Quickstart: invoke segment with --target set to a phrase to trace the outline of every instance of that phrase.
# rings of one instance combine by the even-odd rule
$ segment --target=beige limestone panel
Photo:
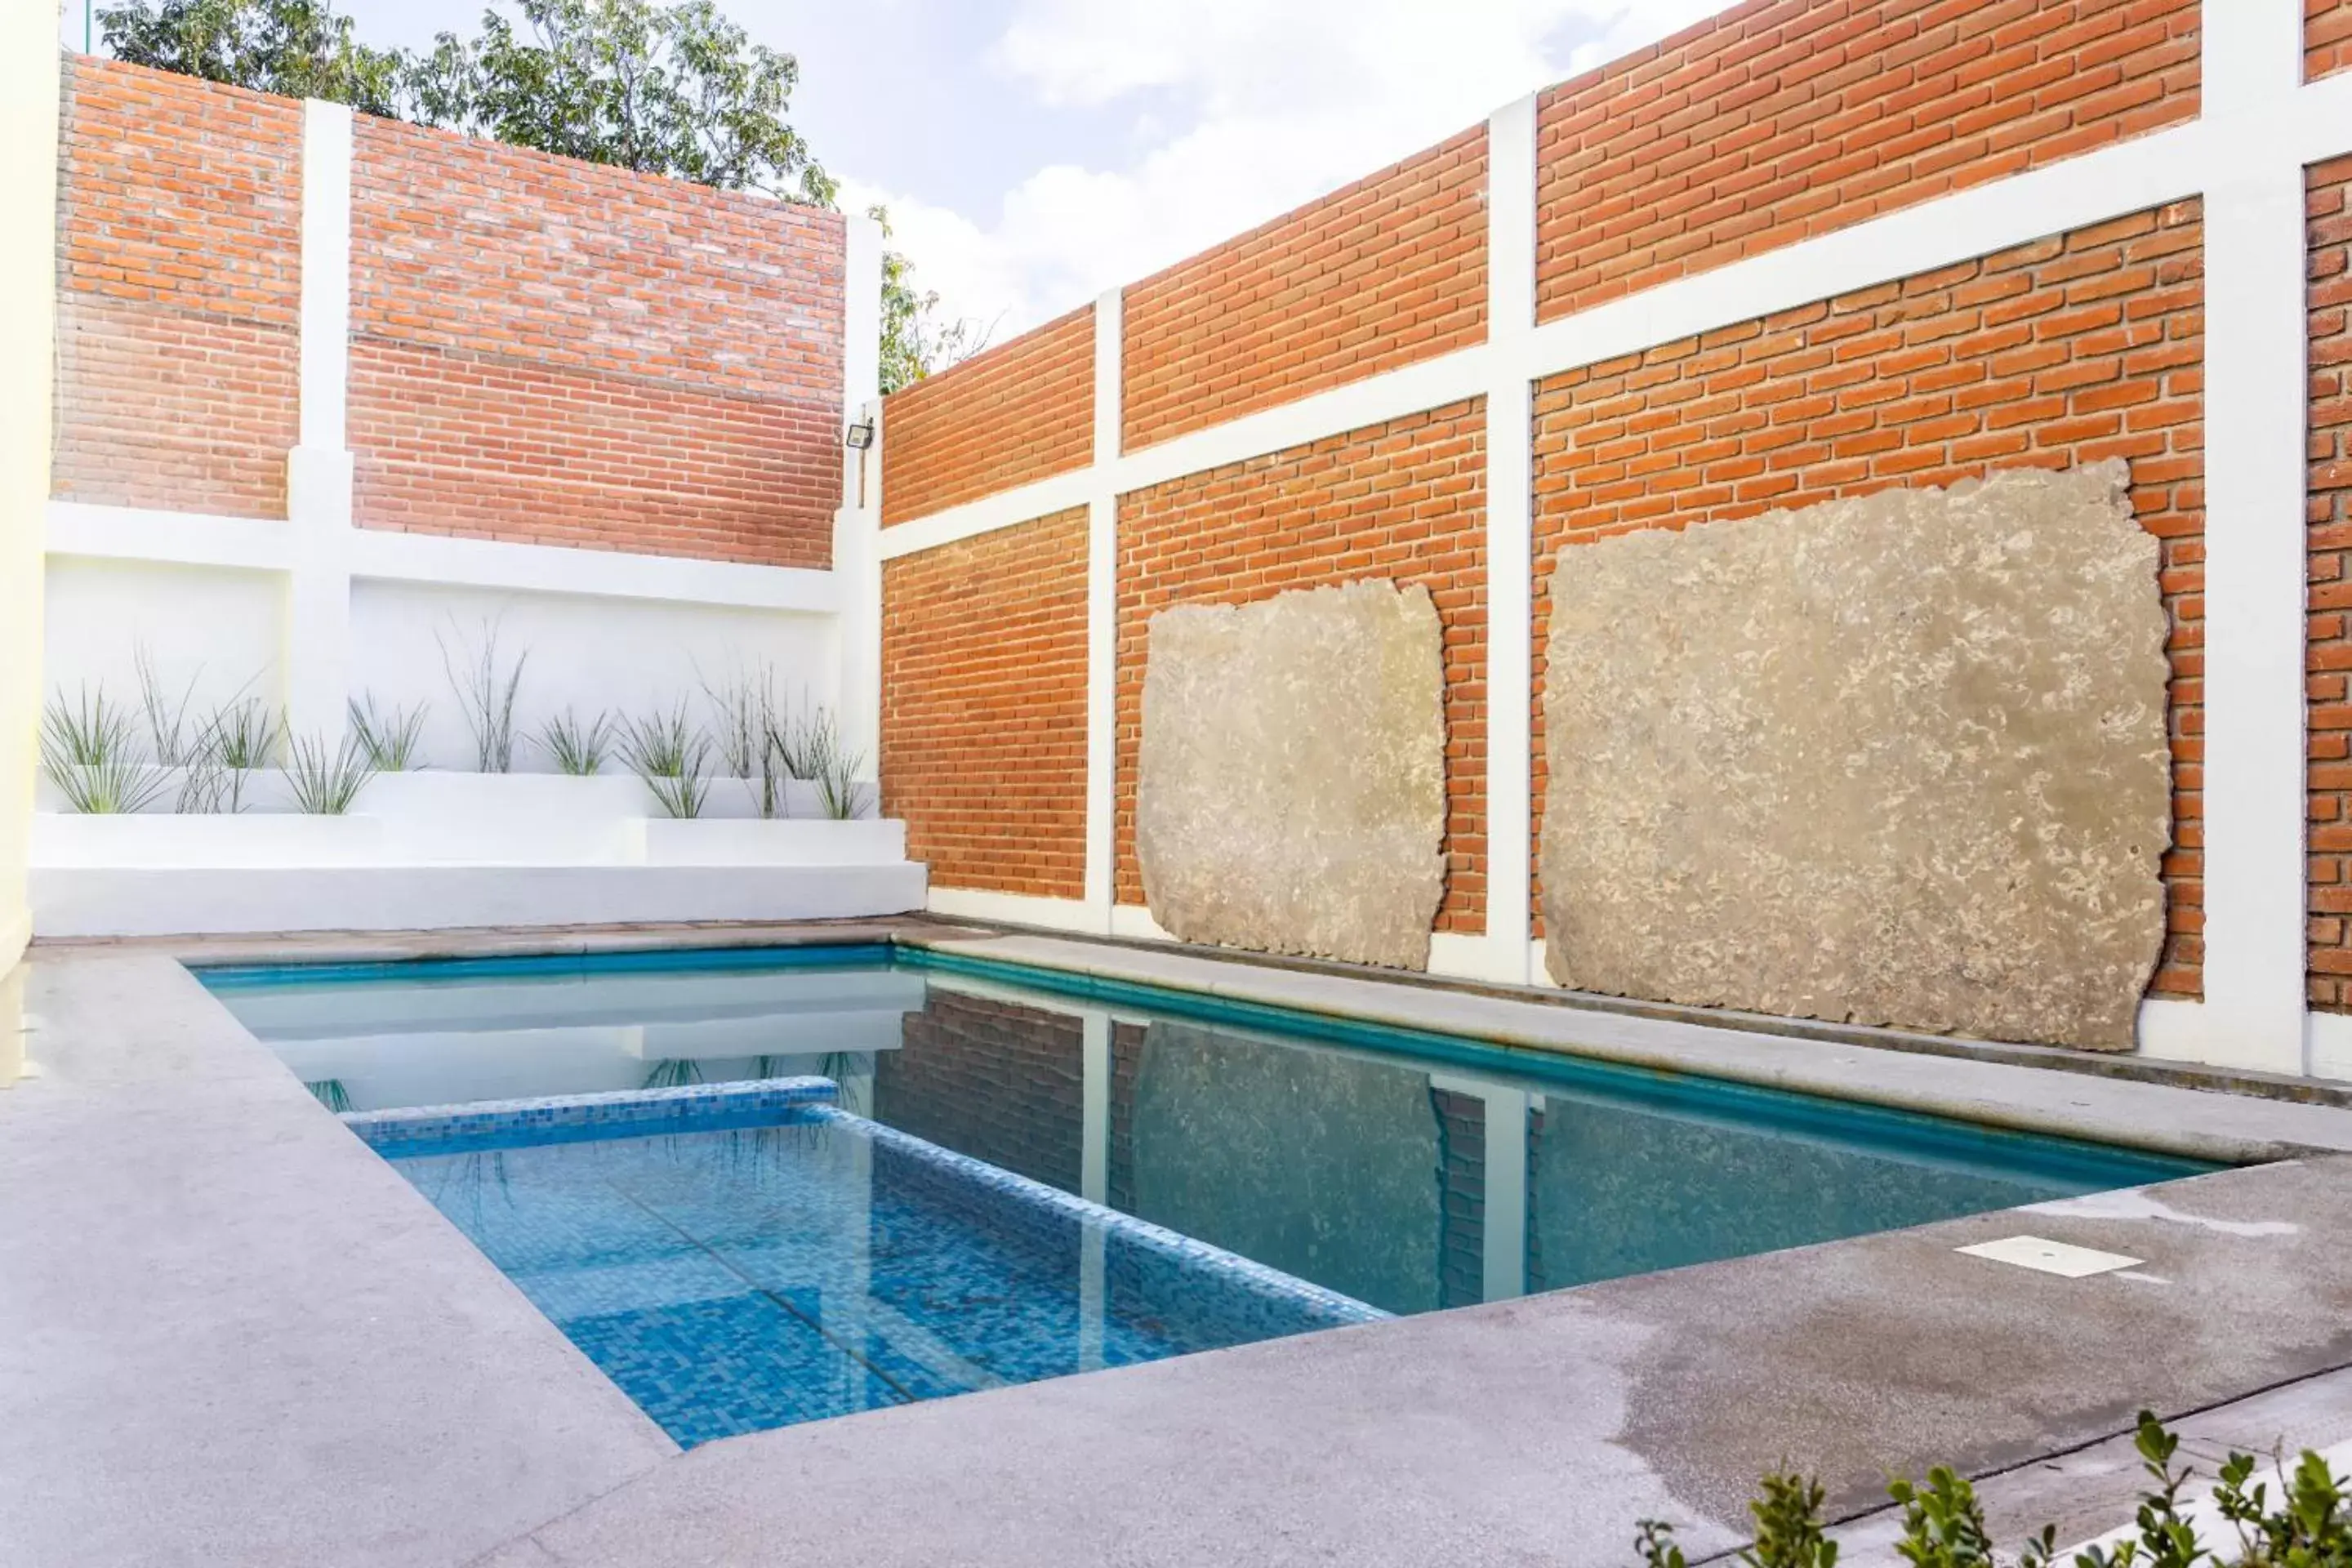
[[[1613,994],[2112,1050],[2130,1048],[2137,1005],[2162,944],[2166,912],[2158,864],[2169,838],[2166,615],[2158,595],[2158,543],[2133,521],[2120,462],[2061,473],[2021,470],[1950,489],[1895,491],[1744,520],[1624,535],[1562,551],[1554,578],[1544,707],[1548,784],[1539,855],[1549,972],[1559,984]]]
[[[1180,605],[1157,613],[1150,622],[1137,794],[1136,847],[1149,906],[1157,923],[1183,941],[1425,970],[1431,929],[1444,890],[1444,726],[1441,627],[1427,588],[1368,581],[1286,593],[1250,605]]]

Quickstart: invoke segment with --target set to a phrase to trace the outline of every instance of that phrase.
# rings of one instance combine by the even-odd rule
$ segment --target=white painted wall
[[[43,507],[50,484],[52,365],[56,284],[57,147],[59,60],[53,13],[46,6],[19,2],[0,8],[0,1088],[15,1080],[22,1058],[18,1005],[22,981],[10,979],[30,931],[26,900],[27,831],[35,770],[43,596],[40,560]]]
[[[47,572],[47,615],[44,640],[45,702],[61,689],[71,700],[85,688],[123,703],[137,703],[136,657],[142,644],[174,701],[188,692],[197,715],[243,696],[259,697],[274,710],[285,698],[282,661],[286,583],[278,574],[242,569],[52,555]]]
[[[351,110],[315,100],[306,105],[302,159],[299,444],[288,453],[289,518],[278,521],[48,501],[46,581],[55,604],[39,674],[44,693],[99,683],[125,701],[135,699],[133,652],[143,641],[174,689],[195,679],[200,704],[244,691],[261,697],[305,734],[340,735],[347,698],[373,694],[379,703],[429,704],[425,747],[435,766],[471,767],[474,750],[445,671],[436,633],[456,651],[495,624],[507,654],[529,653],[518,710],[523,731],[560,710],[648,711],[688,699],[699,717],[708,707],[701,688],[738,672],[773,668],[779,697],[834,709],[873,777],[878,707],[878,529],[857,455],[845,452],[845,500],[835,525],[841,571],[817,571],[358,529],[352,520],[352,455],[345,447],[351,267]],[[848,219],[848,287],[844,298],[845,423],[870,407],[878,372],[880,245],[877,225]],[[537,747],[519,747],[519,769],[547,766]]]
[[[428,705],[424,746],[431,766],[457,769],[474,767],[472,741],[443,664],[444,644],[462,672],[470,650],[479,647],[486,626],[495,628],[502,660],[524,658],[518,705],[519,732],[530,732],[568,705],[584,717],[602,710],[645,715],[686,700],[698,719],[709,715],[702,682],[721,686],[732,674],[772,668],[778,696],[794,702],[829,700],[835,689],[837,649],[830,616],[360,580],[352,588],[352,680],[354,692],[373,694],[380,704]],[[552,766],[537,745],[517,745],[517,771],[549,771]]]
[[[357,529],[352,519],[352,456],[347,447],[352,121],[347,108],[307,103],[302,153],[299,438],[287,455],[288,517],[263,521],[49,500],[32,514],[45,523],[46,568],[26,574],[52,603],[37,677],[43,692],[99,688],[131,706],[142,645],[173,697],[192,683],[197,709],[254,695],[306,735],[340,738],[349,698],[425,710],[425,760],[437,769],[472,769],[476,750],[442,655],[462,662],[493,626],[505,660],[524,658],[516,729],[525,738],[556,711],[649,713],[683,703],[707,726],[710,687],[770,669],[777,697],[798,710],[832,708],[872,780],[878,711],[878,531],[866,465],[845,452],[845,501],[835,518],[838,571],[810,570]],[[919,908],[924,868],[906,861],[899,824],[820,821],[812,785],[787,791],[789,822],[740,821],[759,809],[745,790],[719,783],[700,822],[670,822],[616,759],[602,781],[414,773],[373,782],[344,818],[289,818],[287,791],[273,773],[252,781],[246,817],[33,818],[29,900],[37,930],[69,934],[828,917]],[[880,247],[877,225],[850,218],[844,305],[845,423],[866,412],[877,394]],[[545,775],[552,763],[527,737],[516,746],[515,770]],[[5,887],[0,887],[0,939],[10,935]]]

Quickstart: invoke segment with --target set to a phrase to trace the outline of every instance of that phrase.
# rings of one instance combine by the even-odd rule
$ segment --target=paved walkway
[[[680,1454],[421,1198],[349,1135],[165,953],[142,947],[36,950],[29,990],[37,1076],[0,1095],[0,1563],[856,1564],[1623,1563],[1639,1517],[1675,1518],[1694,1548],[1731,1546],[1756,1473],[1787,1460],[1821,1472],[1842,1514],[1874,1509],[1885,1474],[1948,1460],[1975,1474],[2040,1475],[2044,1457],[2096,1450],[2145,1403],[2164,1414],[2260,1409],[2313,1429],[2352,1419],[2347,1380],[2307,1381],[2352,1365],[2352,1111],[1832,1043],[1754,1037],[1673,1020],[1575,1017],[1579,1048],[1849,1094],[1878,1093],[2187,1150],[2301,1151],[2297,1160],[2037,1211],[1993,1215],[760,1434]],[[982,942],[1000,957],[1107,964],[1315,1005],[1370,1004],[1401,1018],[1434,1006],[1456,1027],[1539,1030],[1568,1011],[1538,1004],[1022,936]],[[2143,1258],[2141,1268],[2073,1282],[1955,1253],[1958,1245],[2024,1232]],[[2293,1407],[2242,1403],[2284,1386],[2305,1391]],[[548,942],[511,932],[488,942],[511,952]]]

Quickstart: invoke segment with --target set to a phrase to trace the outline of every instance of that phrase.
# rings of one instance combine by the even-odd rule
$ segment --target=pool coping
[[[900,916],[786,922],[675,922],[659,925],[455,928],[410,931],[319,931],[208,936],[35,939],[36,950],[164,951],[193,965],[378,962],[482,956],[588,955],[685,947],[730,948],[842,945],[862,942],[920,946],[959,938],[1031,937],[1142,955],[1181,955],[1240,968],[1360,980],[1385,986],[1515,1001],[1577,1012],[1685,1024],[1747,1034],[1997,1063],[2221,1093],[2352,1109],[2352,1082],[2106,1052],[1624,997],[1541,984],[1520,984],[1253,951],[924,913]]]
[[[336,1122],[166,952],[47,948],[32,954],[41,1075],[0,1096],[1,1206],[15,1216],[0,1336],[0,1457],[26,1485],[0,1496],[0,1531],[58,1562],[464,1563],[503,1568],[766,1560],[806,1551],[880,1564],[1030,1565],[1048,1542],[1067,1559],[1145,1564],[1349,1560],[1363,1568],[1446,1560],[1625,1560],[1634,1510],[1674,1512],[1696,1559],[1737,1542],[1738,1497],[1775,1458],[1815,1458],[1852,1492],[1858,1428],[1906,1465],[1943,1458],[1990,1476],[2112,1438],[2142,1397],[2170,1415],[2213,1410],[2352,1363],[2352,1158],[2281,1163],[2166,1184],[2125,1205],[2014,1211],[728,1439],[678,1455],[455,1229]],[[2063,1282],[1956,1256],[1954,1245],[2022,1231],[2148,1258],[2151,1282]],[[306,1217],[254,1239],[233,1199],[257,1172]],[[2326,1109],[2120,1082],[2107,1086],[2272,1117]],[[1326,996],[1332,976],[1225,972],[1225,982]],[[119,1279],[132,1318],[105,1294],[31,1288],[92,1271]],[[1790,1053],[1790,1042],[1706,1029],[1712,1048]],[[1941,1062],[2047,1088],[2060,1079],[1997,1064]],[[1741,1426],[1748,1411],[1772,1413],[1771,1453]],[[1688,1025],[1615,1019],[1657,1044]],[[362,1292],[320,1301],[321,1268]],[[1423,1009],[1459,994],[1393,986]],[[1919,1058],[1873,1051],[1868,1059],[1916,1073]],[[1906,1425],[1916,1408],[1942,1423],[1924,1439]],[[699,930],[643,945],[716,945]],[[404,1325],[425,1314],[444,1329],[420,1341]],[[1119,1486],[1071,1486],[1081,1473],[1117,1475]],[[957,937],[1013,959],[997,937]]]
[[[37,951],[152,951],[190,965],[292,964],[885,944],[1052,972],[1079,979],[1154,987],[1664,1072],[1684,1074],[2220,1163],[2240,1165],[2352,1152],[2352,1088],[2293,1098],[2243,1090],[2233,1075],[2050,1071],[2075,1054],[2024,1046],[1988,1051],[1915,1050],[1916,1037],[1889,1038],[1847,1030],[1830,1037],[1631,1010],[1561,1005],[1559,993],[1406,981],[1387,972],[1341,966],[1238,962],[1224,951],[1126,943],[925,918],[767,926],[511,929],[352,937],[339,934],[57,945]]]
[[[1191,992],[1215,998],[1667,1073],[1683,1074],[2231,1165],[2352,1152],[2352,1106],[2226,1094],[2157,1081],[2051,1075],[2036,1066],[1969,1057],[1922,1055],[1873,1046],[1757,1034],[1716,1025],[1557,1009],[1528,999],[1391,985],[1385,981],[1223,963],[1193,953],[1139,951],[1058,937],[909,933],[898,945],[1082,979]],[[2067,1085],[2063,1100],[2048,1092],[2056,1082]],[[1116,996],[1096,1004],[1118,1010]]]

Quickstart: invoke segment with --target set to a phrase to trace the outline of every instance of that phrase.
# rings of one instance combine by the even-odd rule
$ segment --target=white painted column
[[[1114,903],[1117,636],[1117,492],[1112,476],[1120,455],[1122,419],[1122,295],[1117,288],[1099,295],[1095,306],[1092,475],[1095,481],[1088,501],[1087,753],[1085,870],[1083,889],[1087,929],[1108,933],[1112,930]]]
[[[862,1360],[874,1331],[871,1289],[873,1268],[874,1143],[870,1137],[835,1137],[826,1142],[824,1158],[840,1173],[850,1199],[841,1208],[835,1248],[845,1277],[842,1289],[820,1294],[819,1317],[826,1335],[838,1345],[857,1347],[857,1355],[839,1357],[837,1390],[841,1394],[864,1394],[862,1385],[868,1375]],[[865,1075],[869,1092],[859,1104],[871,1109],[871,1074]]]
[[[1444,953],[1452,968],[1476,977],[1520,984],[1529,978],[1531,811],[1531,376],[1536,283],[1537,99],[1532,94],[1497,110],[1488,121],[1487,240],[1489,381],[1486,395],[1486,921],[1484,940],[1474,952]],[[1433,946],[1433,967],[1442,955]]]
[[[346,447],[351,275],[352,119],[349,107],[308,100],[305,110],[301,175],[299,445],[288,455],[288,503],[294,543],[281,665],[288,721],[296,732],[335,743],[344,732],[351,659],[350,567],[354,460]]]
[[[1081,1196],[1095,1204],[1108,1204],[1112,1019],[1103,1009],[1087,1009],[1082,1015],[1082,1121]],[[1099,1225],[1087,1224],[1081,1230],[1079,1268],[1080,1288],[1079,1369],[1095,1370],[1102,1365],[1104,1331],[1107,1237]]]
[[[844,741],[866,758],[866,776],[878,777],[882,692],[882,595],[878,484],[882,439],[879,385],[883,238],[878,222],[855,214],[846,218],[844,323],[844,425],[869,422],[876,431],[873,446],[864,452],[843,447],[843,501],[836,512],[832,563],[838,590],[837,717]]]
[[[2204,814],[2205,998],[2196,1055],[2238,1067],[2295,1073],[2305,1069],[2305,323],[2303,168],[2276,128],[2279,110],[2298,91],[2303,16],[2299,0],[2204,0],[2202,103],[2208,133],[2205,213],[2206,634]]]
[[[1111,1084],[1111,1049],[1112,1020],[1108,1011],[1091,1007],[1081,1012],[1082,1045],[1082,1115],[1081,1196],[1096,1204],[1107,1204]]]
[[[1432,1089],[1480,1100],[1484,1121],[1483,1202],[1481,1219],[1482,1301],[1510,1300],[1527,1293],[1528,1134],[1530,1107],[1540,1101],[1527,1091],[1475,1079],[1434,1072],[1429,1079]]]
[[[1526,1294],[1528,1134],[1529,1096],[1524,1091],[1498,1088],[1486,1093],[1485,1190],[1482,1300],[1492,1302]]]

